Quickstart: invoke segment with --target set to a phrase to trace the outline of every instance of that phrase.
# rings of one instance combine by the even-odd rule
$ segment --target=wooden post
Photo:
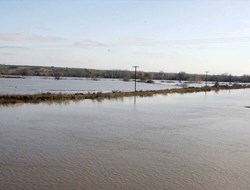
[[[137,72],[137,68],[140,66],[133,66],[131,67],[135,68],[135,80],[134,78],[135,82],[135,87],[134,91],[136,92],[137,91],[136,86],[136,78],[137,80],[136,76]]]
[[[206,86],[207,88],[208,77],[208,73],[210,72],[206,71],[205,70],[206,76]]]

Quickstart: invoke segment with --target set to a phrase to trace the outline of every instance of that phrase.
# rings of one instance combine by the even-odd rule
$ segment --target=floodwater
[[[101,79],[97,81],[92,80],[84,78],[65,78],[62,80],[56,80],[51,77],[46,78],[42,77],[27,77],[22,79],[18,78],[0,78],[0,94],[31,94],[48,92],[57,93],[61,92],[62,93],[76,93],[99,92],[124,91],[134,91],[134,81],[125,82],[117,79]],[[137,90],[153,90],[168,89],[177,88],[183,85],[194,86],[204,86],[204,84],[194,83],[184,84],[186,83],[180,83],[177,81],[155,81],[154,85],[145,83],[137,82]],[[209,84],[212,85],[213,83]]]
[[[155,190],[163,189],[170,190],[250,190],[250,184],[250,110],[244,107],[250,105],[250,90],[237,90],[202,93],[162,95],[143,98],[127,98],[115,100],[105,100],[101,102],[86,100],[82,101],[57,104],[26,104],[0,107],[0,190],[7,190],[70,190]]]

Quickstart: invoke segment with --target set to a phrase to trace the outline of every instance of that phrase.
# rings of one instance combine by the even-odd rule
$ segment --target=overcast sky
[[[33,65],[55,66],[100,69],[120,69],[133,70],[132,65],[140,65],[140,70],[147,71],[177,72],[182,71],[190,73],[203,73],[207,71],[214,74],[230,73],[239,75],[244,74],[250,74],[250,1],[194,0],[157,0],[153,1],[133,0],[86,1],[82,0],[32,0],[28,1],[22,0],[0,0],[0,64]]]

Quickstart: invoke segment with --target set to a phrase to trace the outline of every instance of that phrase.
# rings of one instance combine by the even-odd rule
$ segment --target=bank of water
[[[86,100],[78,102],[47,104],[48,103],[0,106],[0,189],[18,189],[22,190],[37,189],[125,189],[185,189],[241,189],[250,189],[250,130],[249,126],[250,120],[250,110],[244,107],[250,105],[250,90],[245,88],[240,90],[225,90],[217,92],[203,92],[192,94],[180,94],[158,95],[153,97],[135,98],[131,97],[122,99],[104,100],[100,103],[96,100]]]

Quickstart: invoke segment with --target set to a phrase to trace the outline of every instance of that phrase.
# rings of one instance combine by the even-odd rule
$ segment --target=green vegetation
[[[4,75],[21,76],[51,76],[56,78],[54,79],[59,79],[62,77],[81,77],[94,79],[101,78],[113,78],[122,79],[125,81],[129,81],[130,79],[134,79],[134,71],[120,70],[100,70],[81,68],[70,68],[56,67],[28,66],[6,65],[0,65],[0,77]],[[189,74],[184,72],[174,73],[164,73],[163,71],[157,72],[149,72],[137,71],[137,78],[141,81],[145,81],[143,82],[150,81],[157,79],[158,80],[176,80],[198,82],[205,80],[205,74]],[[208,75],[208,81],[221,82],[250,82],[250,76],[248,75],[238,76],[234,76],[226,74],[219,75]]]
[[[114,99],[126,97],[138,96],[142,97],[147,96],[152,96],[158,94],[184,93],[206,92],[209,91],[216,91],[228,89],[235,89],[250,88],[250,85],[238,85],[236,84],[232,86],[224,85],[208,87],[204,87],[194,88],[196,87],[182,88],[171,89],[159,90],[139,91],[133,92],[123,92],[115,91],[107,93],[100,93],[102,92],[95,93],[91,93],[83,94],[85,93],[65,94],[60,93],[58,94],[50,93],[46,93],[30,95],[0,95],[0,103],[1,105],[5,105],[21,103],[29,103],[52,102],[65,102],[70,100],[77,101],[85,99],[89,99],[96,100],[100,101],[104,99]]]

